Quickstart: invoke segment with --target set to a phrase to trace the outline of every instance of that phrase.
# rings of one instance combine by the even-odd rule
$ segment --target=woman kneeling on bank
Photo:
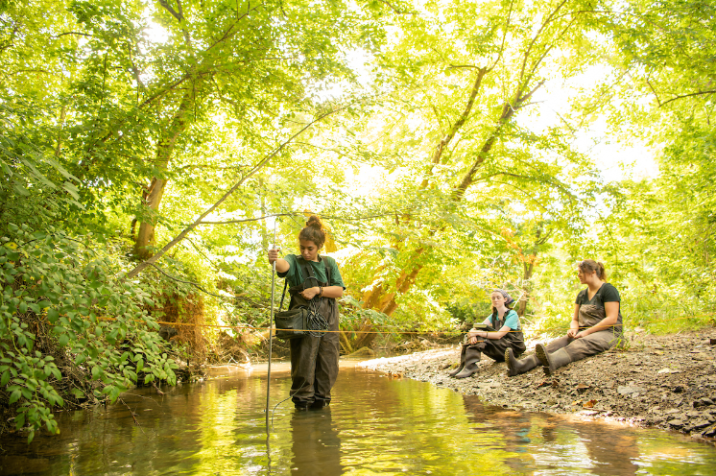
[[[478,363],[483,353],[495,361],[502,362],[507,350],[513,351],[515,355],[521,355],[526,349],[517,313],[509,307],[514,301],[505,290],[495,290],[491,295],[493,313],[482,322],[498,331],[486,331],[473,329],[466,335],[467,343],[463,345],[460,365],[456,371],[450,373],[450,377],[461,378],[471,377],[478,369]]]
[[[582,284],[586,284],[587,288],[579,292],[575,302],[573,318],[567,335],[551,342],[547,345],[537,344],[535,354],[520,360],[507,349],[504,356],[508,366],[508,376],[514,376],[529,371],[541,363],[546,374],[551,376],[559,368],[572,362],[596,355],[610,349],[618,344],[622,337],[622,317],[620,311],[620,296],[615,287],[606,282],[606,272],[603,263],[588,259],[578,264],[578,276]]]

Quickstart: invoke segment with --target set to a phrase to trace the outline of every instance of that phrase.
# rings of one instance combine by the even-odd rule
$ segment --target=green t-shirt
[[[344,289],[346,289],[336,263],[333,258],[319,255],[319,262],[309,262],[313,269],[316,278],[321,282],[327,282],[326,267],[330,267],[331,281],[327,284],[330,286],[340,286]],[[308,276],[306,276],[305,270],[301,270],[299,275],[299,264],[298,259],[301,256],[290,254],[283,258],[288,262],[290,267],[288,271],[284,273],[278,273],[279,277],[287,279],[290,287],[301,285]],[[306,282],[308,286],[315,286],[315,283]]]

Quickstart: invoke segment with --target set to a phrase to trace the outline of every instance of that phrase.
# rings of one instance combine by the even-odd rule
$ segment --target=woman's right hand
[[[579,332],[579,328],[571,327],[567,333],[567,336],[572,338],[576,338],[576,337]]]
[[[269,264],[273,263],[279,259],[279,254],[280,248],[276,248],[278,249],[272,249],[268,250],[268,256]]]
[[[470,337],[468,341],[470,345],[471,344],[477,344],[477,337]]]

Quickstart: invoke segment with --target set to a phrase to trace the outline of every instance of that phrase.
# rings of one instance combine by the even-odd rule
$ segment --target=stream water
[[[484,405],[477,399],[417,381],[391,379],[374,372],[357,369],[348,364],[341,370],[331,406],[322,410],[297,413],[289,400],[277,408],[268,457],[264,421],[266,372],[242,370],[206,382],[167,389],[160,395],[153,389],[137,389],[123,395],[124,404],[56,414],[62,433],[56,436],[38,436],[30,446],[18,438],[7,437],[1,440],[0,475],[21,474],[44,475],[327,475],[420,474],[431,475],[496,474],[572,475],[579,474],[614,475],[652,474],[657,475],[716,475],[716,448],[678,435],[654,430],[642,430],[611,424],[579,421],[537,413],[524,413]],[[271,386],[273,405],[288,395],[290,384],[287,366],[281,363],[272,373]]]

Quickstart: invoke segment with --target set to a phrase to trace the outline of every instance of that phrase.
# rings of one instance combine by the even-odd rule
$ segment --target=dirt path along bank
[[[464,379],[452,379],[446,374],[459,363],[459,347],[448,350],[432,350],[398,357],[377,359],[365,362],[361,366],[389,373],[393,377],[403,377],[427,382],[469,395],[478,395],[491,404],[530,411],[544,411],[561,414],[576,414],[596,418],[611,418],[642,426],[675,430],[714,441],[716,432],[716,328],[701,331],[662,336],[629,335],[628,350],[612,351],[571,364],[557,371],[555,377],[547,377],[541,367],[516,377],[506,377],[506,363],[497,363],[483,356],[479,371],[471,377]]]

